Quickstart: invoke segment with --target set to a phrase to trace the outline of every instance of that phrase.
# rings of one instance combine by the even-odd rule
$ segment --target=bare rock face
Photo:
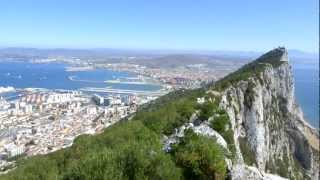
[[[287,51],[283,48],[278,48],[262,56],[261,60],[258,59],[256,63],[264,64],[263,70],[257,74],[240,81],[225,89],[222,93],[222,98],[220,106],[226,110],[230,118],[234,134],[235,144],[237,152],[237,156],[231,171],[232,179],[247,179],[252,176],[255,179],[263,179],[282,176],[283,177],[293,179],[313,179],[315,180],[319,178],[319,132],[313,128],[304,120],[302,112],[295,99],[292,69],[288,61]],[[269,174],[277,174],[278,176],[274,175]]]
[[[294,92],[294,85],[292,69],[289,63],[287,50],[283,48],[277,48],[263,55],[255,61],[245,66],[241,69],[222,80],[219,84],[208,89],[207,93],[221,98],[220,107],[226,111],[229,117],[233,134],[235,150],[235,156],[232,160],[227,158],[226,159],[229,171],[229,177],[234,180],[252,179],[253,180],[267,180],[304,179],[319,180],[319,131],[308,124],[304,119],[303,114],[295,99]],[[176,132],[170,136],[164,138],[164,150],[169,151],[172,144],[177,143],[182,136],[183,138],[185,129],[191,129],[198,134],[214,138],[221,146],[230,152],[228,145],[224,138],[217,132],[210,127],[207,121],[199,123],[197,123],[196,113],[191,117],[189,122],[176,129]]]

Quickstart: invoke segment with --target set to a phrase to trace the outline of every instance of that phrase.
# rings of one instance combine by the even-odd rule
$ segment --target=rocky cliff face
[[[210,124],[215,119],[216,113],[206,121],[199,121],[197,116],[198,112],[194,113],[189,122],[176,129],[176,133],[164,139],[164,149],[170,152],[170,145],[178,142],[180,137],[183,137],[186,129],[192,129],[195,133],[214,138],[217,143],[233,154],[231,159],[227,158],[226,161],[229,171],[229,177],[232,179],[261,179],[265,180],[272,179],[310,179],[315,180],[319,179],[319,131],[310,126],[303,118],[303,114],[295,99],[294,92],[294,85],[293,76],[286,49],[282,48],[278,48],[267,53],[256,60],[207,88],[206,94],[211,94],[216,99],[220,99],[219,107],[227,113],[229,119],[228,132],[232,132],[233,140],[223,138],[223,135],[214,130]]]
[[[71,147],[47,155],[22,159],[21,164],[0,179],[51,179],[68,179],[72,178],[95,179],[226,179],[242,180],[251,179],[265,180],[274,179],[311,179],[315,180],[319,178],[319,132],[306,123],[301,110],[295,101],[293,77],[286,50],[282,47],[269,52],[222,79],[201,89],[176,91],[168,94],[147,105],[139,111],[132,117],[125,119],[98,135],[90,136],[86,135],[78,137]]]
[[[319,135],[318,130],[314,129],[304,120],[302,112],[295,99],[292,69],[288,61],[287,51],[283,48],[278,48],[266,54],[253,63],[257,66],[264,66],[258,72],[229,86],[222,91],[222,98],[220,106],[226,110],[229,116],[234,133],[234,137],[236,150],[236,157],[231,169],[231,175],[233,179],[270,179],[274,178],[273,174],[292,179],[319,179]]]

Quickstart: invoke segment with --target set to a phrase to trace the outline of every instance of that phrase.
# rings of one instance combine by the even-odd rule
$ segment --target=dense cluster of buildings
[[[21,96],[14,100],[8,101],[0,96],[0,170],[5,170],[10,166],[14,165],[14,160],[18,157],[49,153],[72,145],[74,139],[81,134],[90,134],[99,133],[105,128],[136,111],[139,105],[155,99],[158,95],[153,94],[135,93],[125,94],[128,92],[113,94],[114,92],[109,89],[108,95],[94,94],[86,94],[79,91],[51,91],[36,89],[24,89]],[[89,70],[95,67],[105,68],[120,71],[132,72],[138,75],[138,79],[133,79],[135,84],[137,80],[145,82],[148,81],[161,84],[165,88],[165,92],[181,88],[198,88],[204,83],[214,81],[219,78],[219,74],[212,69],[208,68],[205,64],[197,64],[181,66],[174,68],[152,68],[130,63],[96,64],[93,66],[91,63],[80,61],[74,58],[70,60],[62,60],[75,66],[65,70],[70,71],[76,71]],[[59,60],[57,59],[44,59],[35,61],[34,63],[45,63]],[[0,93],[12,91],[16,89],[10,87],[0,88]],[[197,99],[200,104],[204,99]],[[126,83],[132,83],[129,78]]]
[[[134,64],[120,63],[114,63],[112,64],[104,64],[103,67],[106,68],[118,71],[122,71],[133,72],[142,76],[146,77],[150,77],[150,78],[159,82],[164,85],[168,89],[191,88],[196,88],[200,87],[204,83],[206,83],[214,81],[221,77],[217,72],[203,64],[188,65],[176,68],[147,68],[147,67]]]
[[[110,95],[105,97],[97,94],[92,95],[84,94],[78,91],[62,92],[49,92],[36,91],[24,93],[26,94],[13,101],[8,101],[1,97],[0,100],[0,169],[4,169],[6,166],[11,165],[15,158],[21,156],[29,156],[39,154],[45,154],[71,145],[75,137],[82,134],[92,134],[101,132],[106,127],[116,122],[122,118],[136,111],[139,104],[144,103],[153,98],[147,97],[140,97],[133,95]]]

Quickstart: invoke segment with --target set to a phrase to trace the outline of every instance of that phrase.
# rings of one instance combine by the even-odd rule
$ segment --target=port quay
[[[81,91],[92,92],[99,92],[108,93],[123,94],[127,94],[144,95],[148,95],[159,96],[163,95],[167,93],[167,91],[163,90],[156,91],[152,91],[134,90],[128,90],[120,89],[102,88],[93,88],[89,87],[91,88],[80,88]]]

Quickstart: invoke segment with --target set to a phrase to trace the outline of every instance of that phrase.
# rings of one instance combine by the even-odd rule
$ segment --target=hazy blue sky
[[[194,49],[217,50],[241,50],[264,51],[283,44],[288,48],[314,52],[318,52],[319,40],[318,34],[319,30],[319,4],[318,0],[211,0],[129,0],[125,1],[121,0],[109,1],[105,0],[0,0],[0,46],[4,47],[11,46],[45,47],[100,48],[135,48],[158,49]]]

